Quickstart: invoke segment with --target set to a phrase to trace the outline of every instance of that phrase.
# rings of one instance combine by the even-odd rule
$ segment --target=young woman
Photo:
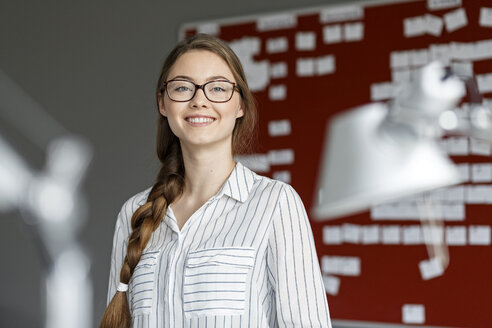
[[[179,43],[166,59],[157,86],[157,102],[160,114],[157,137],[157,152],[162,165],[154,186],[130,198],[123,206],[118,216],[114,238],[108,298],[109,303],[100,327],[285,327],[331,327],[327,302],[309,222],[303,205],[298,195],[291,186],[256,174],[232,159],[234,154],[248,147],[256,124],[256,108],[239,60],[226,43],[212,36],[200,34]]]

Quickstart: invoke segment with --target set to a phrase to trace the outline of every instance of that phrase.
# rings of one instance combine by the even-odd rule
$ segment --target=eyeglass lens
[[[202,88],[207,99],[213,102],[225,102],[231,99],[234,90],[234,86],[231,82],[227,81],[210,81],[203,85],[203,88]],[[176,101],[187,101],[191,100],[194,96],[196,92],[196,85],[190,81],[182,80],[175,80],[167,82],[167,92],[170,99]]]

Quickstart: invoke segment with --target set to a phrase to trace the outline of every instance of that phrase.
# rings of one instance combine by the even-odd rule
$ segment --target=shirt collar
[[[251,191],[254,183],[257,178],[256,174],[244,166],[239,162],[237,162],[236,166],[226,181],[217,195],[217,197],[221,197],[222,195],[226,195],[237,200],[241,202],[245,202],[248,198]]]

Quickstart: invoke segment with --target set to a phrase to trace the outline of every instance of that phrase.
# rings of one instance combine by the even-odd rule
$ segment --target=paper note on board
[[[295,41],[296,48],[297,50],[302,51],[308,51],[315,50],[316,48],[316,33],[314,32],[297,32],[295,37],[296,43]]]
[[[319,19],[321,24],[329,23],[345,21],[362,19],[364,15],[363,7],[352,5],[347,6],[339,6],[322,9],[319,15]]]
[[[244,166],[250,169],[255,172],[260,173],[270,172],[270,165],[267,154],[252,154],[250,155],[238,155],[234,156],[234,160],[237,162],[241,162]]]
[[[420,225],[415,225],[411,226],[408,226],[402,227],[403,233],[403,244],[407,245],[411,245],[422,244],[423,242],[423,237],[422,230]]]
[[[315,72],[315,60],[312,58],[298,58],[296,62],[296,75],[300,77],[313,76]]]
[[[290,184],[291,182],[291,172],[287,170],[284,170],[280,171],[276,171],[272,173],[272,178],[276,180],[284,182]]]
[[[361,263],[360,258],[356,257],[344,256],[328,256],[326,255],[321,257],[321,268],[323,273],[328,274],[334,274],[346,276],[359,276],[361,273],[360,266],[361,268]]]
[[[441,276],[444,274],[444,269],[440,259],[438,258],[431,258],[433,259],[424,260],[419,263],[419,267],[422,279],[424,280],[428,280],[436,277]]]
[[[427,32],[427,28],[426,23],[425,16],[419,16],[415,17],[412,17],[404,19],[403,23],[404,31],[404,36],[407,37],[414,37],[418,36],[423,35]]]
[[[270,66],[270,76],[272,79],[275,78],[283,78],[287,77],[287,73],[288,67],[286,62],[279,62],[277,63],[271,63]]]
[[[438,10],[450,8],[460,6],[462,5],[462,0],[427,0],[427,6],[429,10]]]
[[[390,225],[386,226],[382,226],[382,243],[385,244],[400,244],[401,239],[400,230],[400,226],[394,225]]]
[[[487,93],[492,92],[492,73],[487,73],[489,74],[477,74],[476,77],[477,82],[480,93]]]
[[[360,22],[355,22],[357,23],[348,23],[344,24],[343,29],[344,40],[348,42],[360,41],[363,40],[364,34],[364,24]]]
[[[334,73],[336,69],[335,62],[335,56],[331,55],[325,55],[327,56],[323,56],[316,58],[315,64],[316,70],[317,75],[325,75]]]
[[[492,180],[492,164],[490,163],[477,163],[471,165],[471,181],[476,183],[491,182]]]
[[[425,309],[424,305],[420,304],[406,304],[402,306],[402,321],[403,323],[412,324],[424,324],[425,322]]]
[[[278,101],[285,100],[286,98],[286,94],[287,90],[285,85],[271,85],[268,91],[269,99],[273,101]]]
[[[342,28],[340,24],[335,24],[337,25],[332,25],[324,26],[323,29],[323,42],[327,44],[329,44],[338,43],[342,41]]]
[[[342,229],[340,226],[324,226],[323,229],[323,243],[329,245],[338,244],[342,244],[343,240]]]
[[[450,246],[465,246],[467,242],[467,231],[466,227],[462,226],[447,226],[446,229],[446,237],[445,235],[446,244]]]
[[[469,234],[468,235],[469,245],[479,245],[486,246],[491,245],[491,227],[486,225],[477,225],[475,226],[469,226],[468,230]]]
[[[492,27],[492,8],[482,7],[481,6],[480,11],[479,25],[483,27]]]
[[[342,229],[343,237],[344,242],[349,243],[358,243],[360,242],[361,230],[359,225],[351,224],[344,224]]]
[[[455,10],[444,15],[444,23],[445,21],[446,30],[450,33],[455,31],[464,27],[468,24],[468,22],[465,9],[461,8],[456,10]]]
[[[266,40],[266,52],[270,54],[285,52],[288,50],[288,41],[287,37],[279,37],[277,38],[271,38]]]
[[[334,296],[338,294],[340,285],[340,278],[337,277],[332,275],[323,274],[323,282],[327,293]]]
[[[486,141],[480,139],[470,138],[470,154],[478,155],[489,156],[492,154],[492,149],[490,142]]]
[[[367,226],[363,226],[361,229],[361,237],[362,243],[367,245],[370,244],[378,244],[380,241],[380,232],[379,225],[369,225]]]
[[[268,153],[268,158],[271,165],[289,165],[294,163],[294,151],[291,149],[282,149],[280,150],[270,150]]]
[[[288,119],[282,119],[284,120],[280,120],[270,121],[268,124],[268,130],[269,136],[275,137],[279,136],[283,136],[290,135],[291,133],[291,121]]]
[[[297,17],[292,14],[277,14],[271,15],[261,17],[257,20],[256,27],[258,31],[266,31],[282,29],[292,28],[297,25]]]

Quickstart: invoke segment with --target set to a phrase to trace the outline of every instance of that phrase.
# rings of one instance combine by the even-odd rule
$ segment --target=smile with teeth
[[[187,117],[186,120],[187,121],[191,123],[210,123],[214,121],[215,120],[214,118],[206,117]]]

